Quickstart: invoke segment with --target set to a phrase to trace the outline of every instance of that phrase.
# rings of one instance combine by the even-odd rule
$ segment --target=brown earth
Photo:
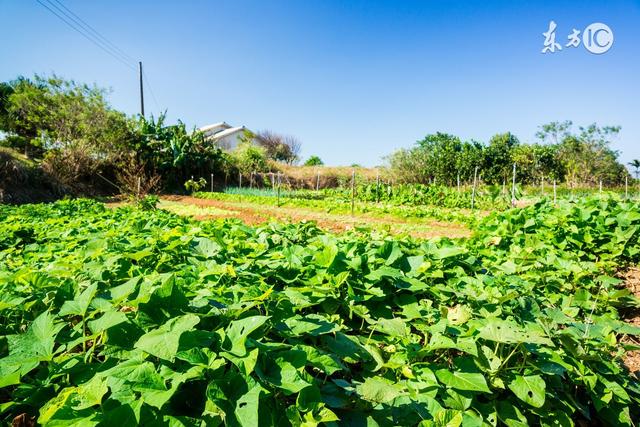
[[[624,281],[625,285],[634,296],[640,299],[640,268],[632,267],[622,274],[621,277]],[[633,350],[626,352],[624,362],[631,373],[640,372],[640,350]],[[625,320],[629,324],[640,327],[640,310],[635,310],[628,314]],[[640,345],[640,339],[637,337],[626,336],[623,341],[626,344]]]
[[[410,222],[389,216],[382,218],[364,214],[353,217],[349,215],[326,213],[303,208],[278,207],[238,202],[203,199],[187,196],[172,195],[162,197],[166,200],[202,207],[212,207],[230,212],[228,214],[196,216],[195,219],[237,218],[249,225],[263,224],[272,220],[287,222],[315,221],[320,228],[330,231],[340,233],[359,227],[367,227],[386,230],[392,234],[406,234],[420,238],[447,237],[454,238],[470,236],[470,230],[461,225],[425,219],[418,222]]]

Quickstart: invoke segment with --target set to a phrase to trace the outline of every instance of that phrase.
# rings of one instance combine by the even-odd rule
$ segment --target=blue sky
[[[539,2],[495,1],[256,1],[91,1],[59,0],[133,58],[142,60],[155,100],[147,87],[146,110],[156,114],[167,108],[170,120],[181,119],[190,126],[222,121],[256,130],[268,129],[297,136],[303,144],[303,157],[316,154],[331,165],[376,165],[382,163],[382,157],[399,148],[408,147],[428,133],[443,131],[486,142],[494,133],[512,131],[523,141],[532,142],[538,126],[549,121],[569,119],[580,125],[592,123],[622,125],[622,132],[614,145],[625,162],[640,156],[640,1],[559,1]],[[0,80],[8,80],[20,75],[55,74],[113,89],[109,99],[115,107],[132,115],[139,110],[137,74],[80,36],[34,0],[0,0],[0,41]],[[557,23],[557,41],[564,45],[572,28],[581,29],[594,22],[606,23],[616,37],[612,49],[601,55],[590,54],[583,46],[550,54],[540,54],[550,19]]]

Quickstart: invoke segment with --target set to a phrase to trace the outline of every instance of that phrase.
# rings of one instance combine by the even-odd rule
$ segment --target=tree
[[[635,169],[634,170],[636,179],[640,178],[639,177],[640,171],[640,161],[639,159],[635,159],[628,163],[628,165]]]
[[[3,85],[1,92],[5,95],[0,110],[0,124],[8,134],[18,136],[26,141],[25,154],[38,156],[51,149],[80,149],[102,159],[120,151],[129,141],[131,134],[128,118],[122,113],[114,110],[107,103],[105,90],[53,76],[46,78],[36,75],[33,79],[19,78]]]
[[[497,184],[507,181],[512,169],[514,161],[513,154],[514,148],[519,145],[519,141],[517,137],[509,132],[494,135],[490,140],[484,151],[482,171],[484,180],[490,183]]]
[[[445,183],[452,184],[456,178],[458,172],[456,166],[456,159],[462,148],[462,142],[458,137],[447,133],[437,132],[438,133],[426,135],[424,139],[417,142],[416,150],[424,150],[423,158],[427,161],[425,165],[427,174],[431,182]]]
[[[316,155],[311,155],[307,161],[305,161],[304,166],[320,166],[324,165],[324,163],[320,158],[320,157]]]
[[[557,145],[557,155],[565,174],[564,179],[572,185],[583,184],[597,184],[600,180],[607,185],[620,184],[624,179],[625,174],[629,174],[617,160],[619,153],[609,147],[611,142],[620,131],[620,126],[605,126],[601,127],[595,124],[578,128],[578,132],[574,132],[571,127],[571,122],[567,121],[562,133],[562,138]],[[549,138],[548,133],[539,132],[538,136],[544,140]]]
[[[242,174],[249,174],[253,172],[264,172],[268,170],[266,151],[263,147],[255,145],[249,140],[246,140],[241,142],[232,154],[232,158],[235,165]]]
[[[260,145],[265,148],[265,151],[268,158],[289,164],[293,164],[299,160],[299,155],[301,147],[301,142],[296,137],[288,135],[283,135],[267,130],[259,132],[257,140]]]
[[[431,172],[428,167],[429,163],[428,158],[428,151],[417,147],[410,149],[400,149],[388,156],[385,160],[389,163],[389,168],[397,181],[401,183],[420,183],[424,184],[428,183],[431,177]]]
[[[7,133],[12,131],[11,127],[12,121],[10,116],[9,107],[9,99],[14,90],[10,83],[4,82],[0,82],[0,131],[7,132]]]
[[[205,176],[214,171],[227,170],[229,159],[220,148],[206,141],[203,133],[196,130],[189,132],[184,123],[180,121],[175,125],[165,125],[166,113],[162,113],[157,119],[153,117],[149,118],[140,117],[135,124],[135,137],[126,150],[135,157],[134,164],[142,164],[147,174],[160,173],[165,187],[180,188],[190,176]]]
[[[472,141],[463,143],[455,159],[455,164],[457,172],[463,182],[469,182],[473,179],[475,168],[481,166],[483,159],[483,147],[481,143],[472,140]]]
[[[572,122],[568,120],[561,122],[553,122],[546,124],[541,125],[538,132],[536,133],[536,137],[543,141],[544,143],[557,144],[563,140],[571,134],[570,130],[572,126]]]
[[[564,169],[558,157],[558,145],[521,144],[514,147],[512,151],[513,162],[517,165],[518,182],[529,184],[538,184],[542,179],[561,180],[564,176]]]

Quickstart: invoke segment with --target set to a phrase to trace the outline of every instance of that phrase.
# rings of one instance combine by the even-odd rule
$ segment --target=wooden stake
[[[516,172],[516,163],[513,164],[512,183],[512,199],[511,203],[514,208],[515,206],[515,192]]]
[[[278,175],[277,180],[277,205],[279,208],[280,204],[280,193],[281,181],[280,172],[278,172],[277,175]]]
[[[628,198],[628,177],[629,176],[625,175],[625,200],[629,199]]]
[[[474,176],[473,183],[472,194],[471,209],[473,210],[475,206],[475,198],[477,181],[477,177],[478,167],[476,166],[474,170]]]
[[[352,172],[351,192],[351,215],[354,216],[355,198],[355,168]]]

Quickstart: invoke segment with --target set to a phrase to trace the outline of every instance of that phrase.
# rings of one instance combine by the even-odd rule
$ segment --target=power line
[[[161,110],[161,108],[157,100],[155,95],[145,71],[143,68],[142,72],[144,79],[151,94],[153,100],[158,110]]]
[[[136,70],[136,61],[119,47],[104,36],[89,24],[63,4],[61,0],[43,0],[48,3],[46,4],[41,0],[35,0],[40,4],[66,24],[84,37],[105,52],[132,70]],[[158,102],[150,82],[143,68],[142,75],[150,92],[155,105],[160,110],[161,108]]]
[[[64,18],[72,19],[67,15],[63,12],[61,12],[65,17],[62,16],[45,4],[40,0],[36,0],[38,3],[53,14],[66,24],[84,37],[105,52],[126,66],[135,71],[135,67],[120,56],[119,56],[108,49],[96,39],[83,31],[82,28],[78,28],[77,24],[75,24]],[[61,9],[50,3],[54,8],[55,6],[57,10]]]
[[[67,7],[59,0],[53,0],[58,4],[65,10],[74,17],[76,22],[94,35],[104,43],[110,47],[124,58],[132,63],[136,62],[134,59],[112,42],[104,36],[71,10]],[[48,1],[51,5],[51,0],[45,0]]]
[[[84,28],[84,24],[72,16],[60,7],[55,4],[50,0],[44,0],[52,7],[48,7],[40,0],[35,0],[37,1],[74,29],[90,40],[93,43],[104,51],[108,53],[113,57],[116,57],[121,62],[132,68],[136,68],[134,66],[126,54],[122,55],[116,50]],[[57,12],[50,8],[56,8]],[[105,36],[99,36],[106,40]]]

